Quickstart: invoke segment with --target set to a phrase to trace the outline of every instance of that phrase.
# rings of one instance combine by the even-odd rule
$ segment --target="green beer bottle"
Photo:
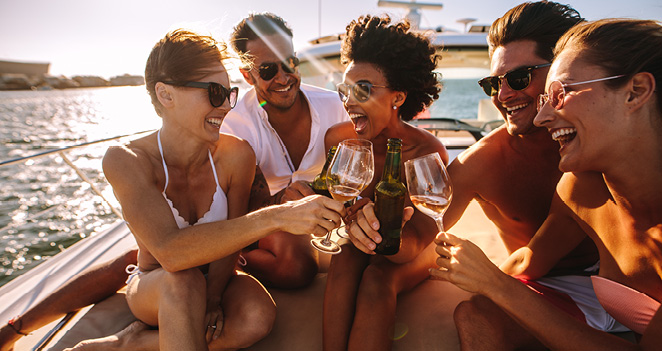
[[[377,246],[375,250],[376,254],[389,255],[396,254],[399,250],[401,242],[401,229],[405,198],[407,190],[405,186],[400,180],[401,160],[401,145],[402,141],[400,139],[390,138],[387,144],[387,151],[382,178],[375,188],[375,203],[374,208],[375,214],[380,223],[380,227],[379,232],[382,240]]]
[[[337,149],[337,146],[333,146],[329,149],[325,163],[320,174],[316,176],[310,184],[311,187],[315,193],[326,196],[331,198],[327,185],[326,181],[327,177],[327,171],[329,167]]]

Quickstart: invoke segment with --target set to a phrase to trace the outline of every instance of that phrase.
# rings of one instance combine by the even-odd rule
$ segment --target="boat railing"
[[[19,164],[23,164],[37,159],[55,155],[59,156],[71,168],[72,168],[81,180],[89,184],[91,190],[105,202],[116,216],[121,219],[123,218],[121,211],[114,206],[104,195],[102,191],[87,175],[81,168],[76,165],[68,155],[71,151],[88,147],[93,145],[111,142],[144,134],[155,131],[153,130],[143,131],[101,139],[45,151],[26,156],[0,161],[0,168]],[[32,215],[28,218],[23,218],[23,223],[29,222],[45,215],[55,210],[58,206],[53,206]],[[20,223],[10,223],[0,228],[0,233],[20,225]]]

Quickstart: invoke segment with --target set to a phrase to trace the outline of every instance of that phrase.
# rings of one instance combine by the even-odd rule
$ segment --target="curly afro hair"
[[[346,28],[346,35],[342,44],[341,57],[341,62],[345,65],[352,61],[373,64],[383,73],[392,90],[407,92],[407,97],[400,109],[400,117],[407,122],[412,119],[438,98],[441,88],[434,70],[441,56],[437,54],[435,49],[430,42],[424,35],[410,31],[410,25],[407,21],[391,24],[390,16],[376,17],[366,15],[352,21]]]

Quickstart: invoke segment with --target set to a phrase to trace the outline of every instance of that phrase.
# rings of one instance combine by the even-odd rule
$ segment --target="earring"
[[[397,106],[395,105],[391,108],[393,108],[393,110],[397,110]]]

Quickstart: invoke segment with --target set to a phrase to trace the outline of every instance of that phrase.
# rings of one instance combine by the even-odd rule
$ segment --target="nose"
[[[540,109],[535,117],[533,121],[534,125],[538,127],[544,127],[548,124],[554,119],[554,115],[553,110],[547,105],[549,104],[544,104]]]
[[[499,90],[497,94],[498,101],[500,102],[504,102],[510,99],[518,93],[510,87],[505,80],[505,78],[502,78],[499,82]]]

